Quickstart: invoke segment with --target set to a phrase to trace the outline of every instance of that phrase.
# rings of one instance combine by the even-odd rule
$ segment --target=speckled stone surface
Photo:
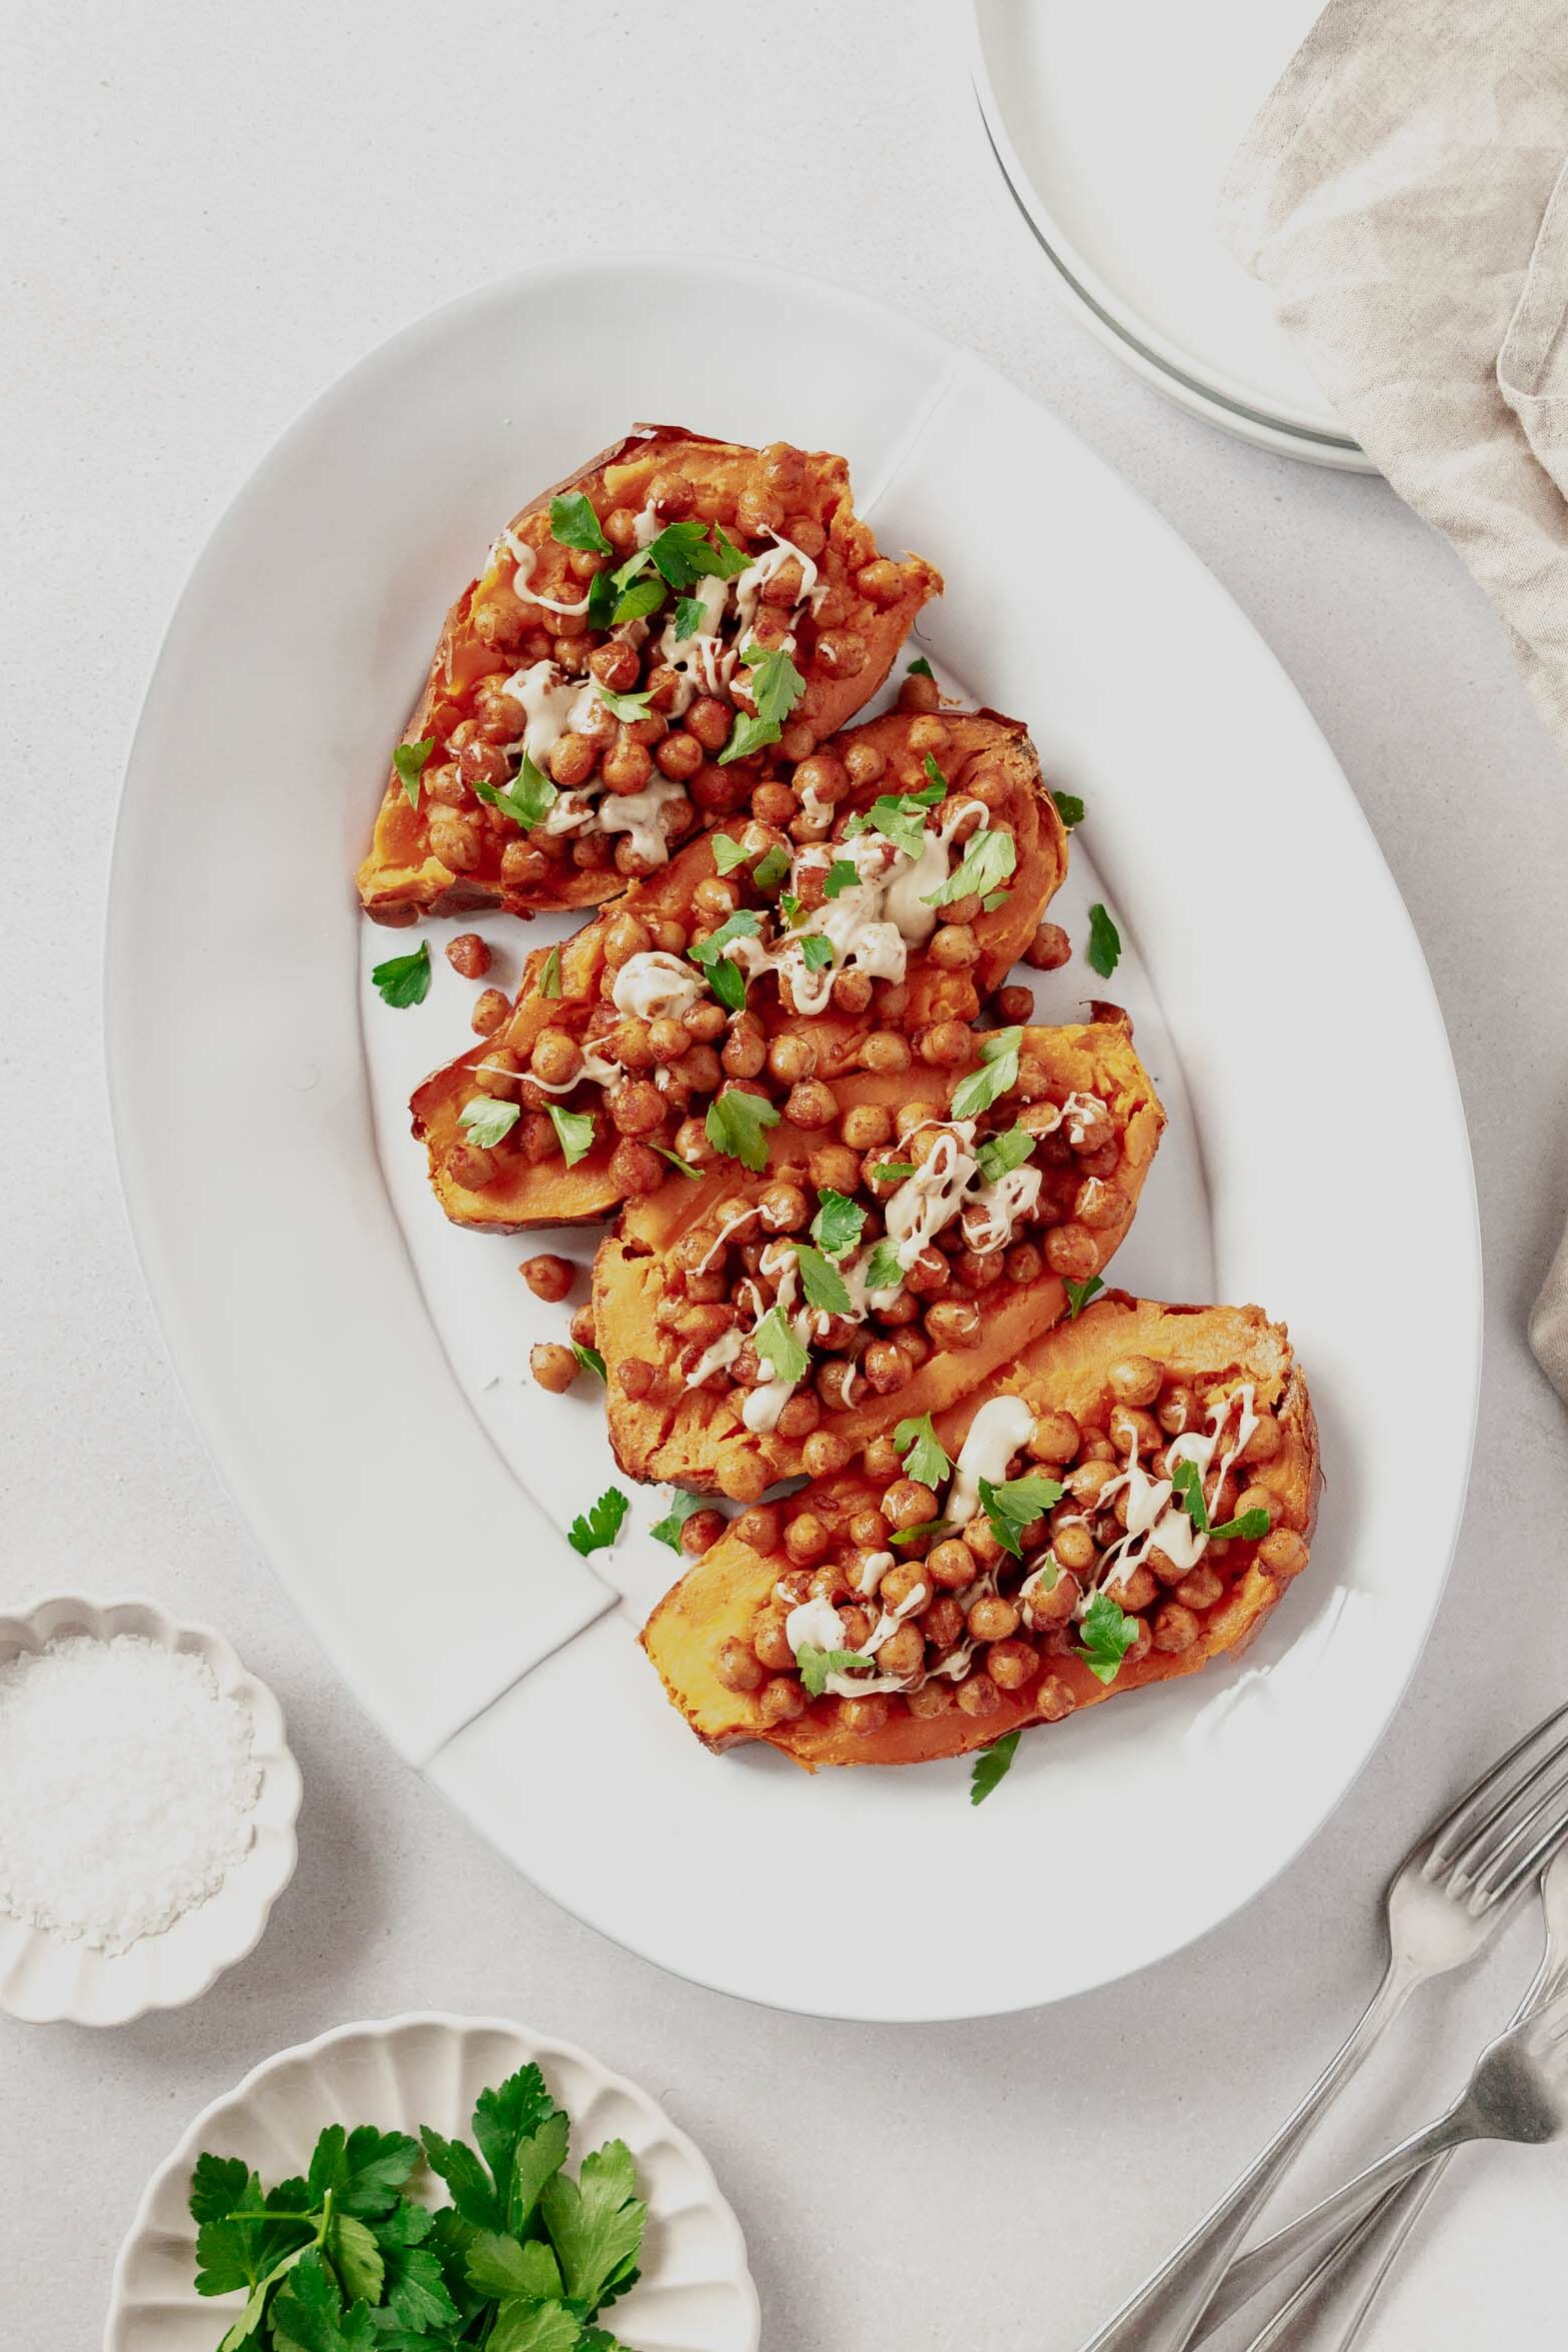
[[[1376,1968],[1373,1888],[1441,1794],[1568,1685],[1561,1587],[1568,1465],[1564,1412],[1526,1353],[1523,1318],[1568,1206],[1567,779],[1517,684],[1502,633],[1448,551],[1377,482],[1316,472],[1250,450],[1164,404],[1066,316],[989,156],[968,85],[966,9],[934,0],[706,12],[664,1],[446,13],[407,4],[112,7],[13,14],[6,138],[0,145],[0,503],[7,518],[0,628],[8,792],[0,951],[0,1585],[10,1601],[56,1586],[139,1591],[222,1626],[283,1700],[306,1779],[301,1869],[258,1953],[196,2008],[105,2036],[0,2023],[0,2341],[60,2352],[97,2343],[113,2255],[146,2176],[192,2111],[269,2051],[345,2018],[424,2004],[513,2013],[590,2045],[664,2099],[710,2154],[748,2229],[773,2352],[944,2352],[956,2340],[1070,2352],[1253,2152],[1354,2014]],[[1471,1507],[1440,1625],[1383,1750],[1307,1854],[1239,1918],[1155,1973],[1039,2016],[921,2033],[794,2021],[696,1991],[610,1946],[539,1898],[370,1732],[283,1598],[207,1460],[160,1345],[119,1202],[100,1061],[99,950],[117,784],[144,683],[177,592],[224,502],[305,402],[366,349],[440,300],[533,260],[659,243],[784,260],[880,296],[972,346],[1068,421],[1187,536],[1280,653],[1343,762],[1423,937],[1449,1025],[1474,1138],[1488,1276],[1487,1367]],[[1561,2307],[1561,2262],[1529,2224],[1568,2163],[1480,2157],[1444,2191],[1444,2221],[1367,2342],[1465,2352],[1482,2339],[1544,2344]],[[1531,1960],[1523,1927],[1482,1980],[1434,2003],[1302,2172],[1318,2179],[1446,2093],[1464,2049],[1505,2007]],[[1074,1838],[1162,1834],[1156,1821],[1064,1824],[1058,1847],[1015,1859],[1040,1880],[1040,1935],[1070,1897]],[[1366,1160],[1365,1278],[1377,1281],[1376,1223],[1419,1178],[1387,1135],[1346,1139]],[[687,123],[706,161],[695,174],[670,168]],[[1261,1071],[1256,1116],[1266,1124],[1282,1074]],[[628,1790],[628,1835],[650,1834]]]

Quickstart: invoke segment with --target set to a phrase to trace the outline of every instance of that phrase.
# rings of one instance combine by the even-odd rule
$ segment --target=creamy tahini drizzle
[[[790,1610],[785,1620],[785,1634],[796,1657],[807,1646],[825,1651],[843,1651],[871,1662],[902,1621],[921,1607],[928,1596],[926,1586],[919,1582],[896,1608],[881,1610],[875,1624],[858,1647],[844,1643],[842,1618],[833,1604],[822,1598],[809,1599]],[[885,1691],[900,1691],[909,1685],[907,1676],[846,1672],[834,1669],[825,1676],[824,1691],[835,1696],[852,1697]],[[878,1554],[873,1556],[891,1566],[891,1554]]]
[[[1171,1477],[1153,1478],[1141,1467],[1135,1433],[1130,1441],[1127,1467],[1099,1491],[1095,1509],[1109,1507],[1123,1491],[1127,1498],[1127,1530],[1101,1561],[1099,1584],[1102,1589],[1125,1585],[1153,1548],[1158,1548],[1178,1567],[1188,1571],[1199,1562],[1210,1538],[1196,1528],[1183,1505],[1175,1498]],[[1225,1477],[1258,1424],[1253,1387],[1245,1383],[1211,1407],[1207,1431],[1186,1431],[1173,1438],[1166,1449],[1166,1462],[1189,1461],[1196,1465],[1210,1516]],[[1236,1414],[1235,1435],[1224,1441],[1233,1406]]]

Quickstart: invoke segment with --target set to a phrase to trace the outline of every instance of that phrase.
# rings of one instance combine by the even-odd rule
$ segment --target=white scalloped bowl
[[[98,2028],[123,2024],[151,2010],[179,2007],[202,1995],[222,1972],[249,1954],[260,1939],[274,1902],[294,1873],[298,1854],[295,1825],[302,1794],[300,1770],[286,1742],[282,1711],[273,1692],[247,1670],[226,1638],[208,1627],[179,1623],[154,1603],[139,1598],[103,1603],[68,1594],[50,1596],[22,1610],[0,1612],[0,1665],[61,1636],[135,1634],[207,1662],[221,1691],[247,1707],[253,1724],[253,1755],[261,1775],[250,1849],[216,1892],[159,1934],[141,1938],[122,1953],[113,1954],[51,1935],[0,1910],[0,2008],[26,2023],[68,2021]]]
[[[242,2157],[269,2181],[304,2172],[319,2131],[334,2121],[415,2133],[426,2123],[446,2136],[467,2135],[478,2092],[535,2061],[572,2122],[571,2166],[606,2139],[622,2138],[633,2155],[649,2210],[641,2279],[608,2315],[616,2334],[643,2352],[757,2352],[762,2318],[740,2225],[704,2156],[649,2094],[581,2049],[505,2020],[413,2012],[387,2021],[350,2023],[268,2059],[198,2116],[148,2185],[115,2267],[103,2352],[210,2352],[239,2308],[239,2297],[204,2299],[195,2293],[195,2229],[186,2207],[191,2173],[200,2151]],[[414,2187],[430,2203],[446,2201],[421,2168]]]

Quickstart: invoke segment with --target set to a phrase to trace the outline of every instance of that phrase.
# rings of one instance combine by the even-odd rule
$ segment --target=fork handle
[[[1231,2255],[1314,2124],[1402,2007],[1414,1987],[1408,1977],[1391,1965],[1361,2018],[1275,2137],[1181,2246],[1088,2344],[1083,2352],[1181,2352],[1190,2343]],[[1259,2275],[1248,2295],[1264,2282]]]
[[[1248,2345],[1247,2352],[1349,2352],[1371,2307],[1406,2238],[1450,2160],[1452,2150],[1431,2160],[1419,2173],[1385,2194],[1380,2202],[1342,2235]]]

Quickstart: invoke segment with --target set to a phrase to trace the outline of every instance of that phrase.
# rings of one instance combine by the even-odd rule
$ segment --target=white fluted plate
[[[349,2023],[267,2060],[196,2118],[149,2184],[115,2267],[103,2352],[212,2352],[241,2305],[239,2296],[205,2299],[195,2293],[195,2227],[187,2209],[190,2175],[200,2152],[242,2157],[269,2181],[304,2172],[319,2131],[334,2121],[418,2134],[421,2125],[469,2138],[475,2097],[528,2062],[538,2063],[572,2123],[571,2167],[607,2139],[622,2138],[632,2153],[649,2211],[641,2279],[609,2314],[616,2334],[641,2352],[756,2352],[762,2320],[740,2226],[703,2154],[648,2093],[582,2050],[506,2020],[415,2012],[388,2021]],[[439,2185],[416,2173],[414,2188],[432,2204],[446,2201]]]
[[[260,1939],[274,1903],[293,1875],[297,1860],[296,1820],[303,1790],[299,1768],[287,1744],[282,1710],[273,1692],[246,1668],[227,1639],[209,1627],[177,1622],[155,1603],[137,1597],[104,1604],[64,1593],[0,1615],[0,1665],[61,1637],[85,1634],[104,1640],[121,1633],[144,1636],[163,1648],[203,1658],[223,1694],[238,1701],[251,1715],[254,1759],[261,1776],[250,1849],[216,1892],[157,1935],[144,1936],[122,1953],[111,1953],[47,1933],[0,1910],[0,2008],[26,2023],[70,2022],[98,2027],[121,2025],[151,2010],[184,2006],[207,1991],[220,1974],[248,1955]]]

